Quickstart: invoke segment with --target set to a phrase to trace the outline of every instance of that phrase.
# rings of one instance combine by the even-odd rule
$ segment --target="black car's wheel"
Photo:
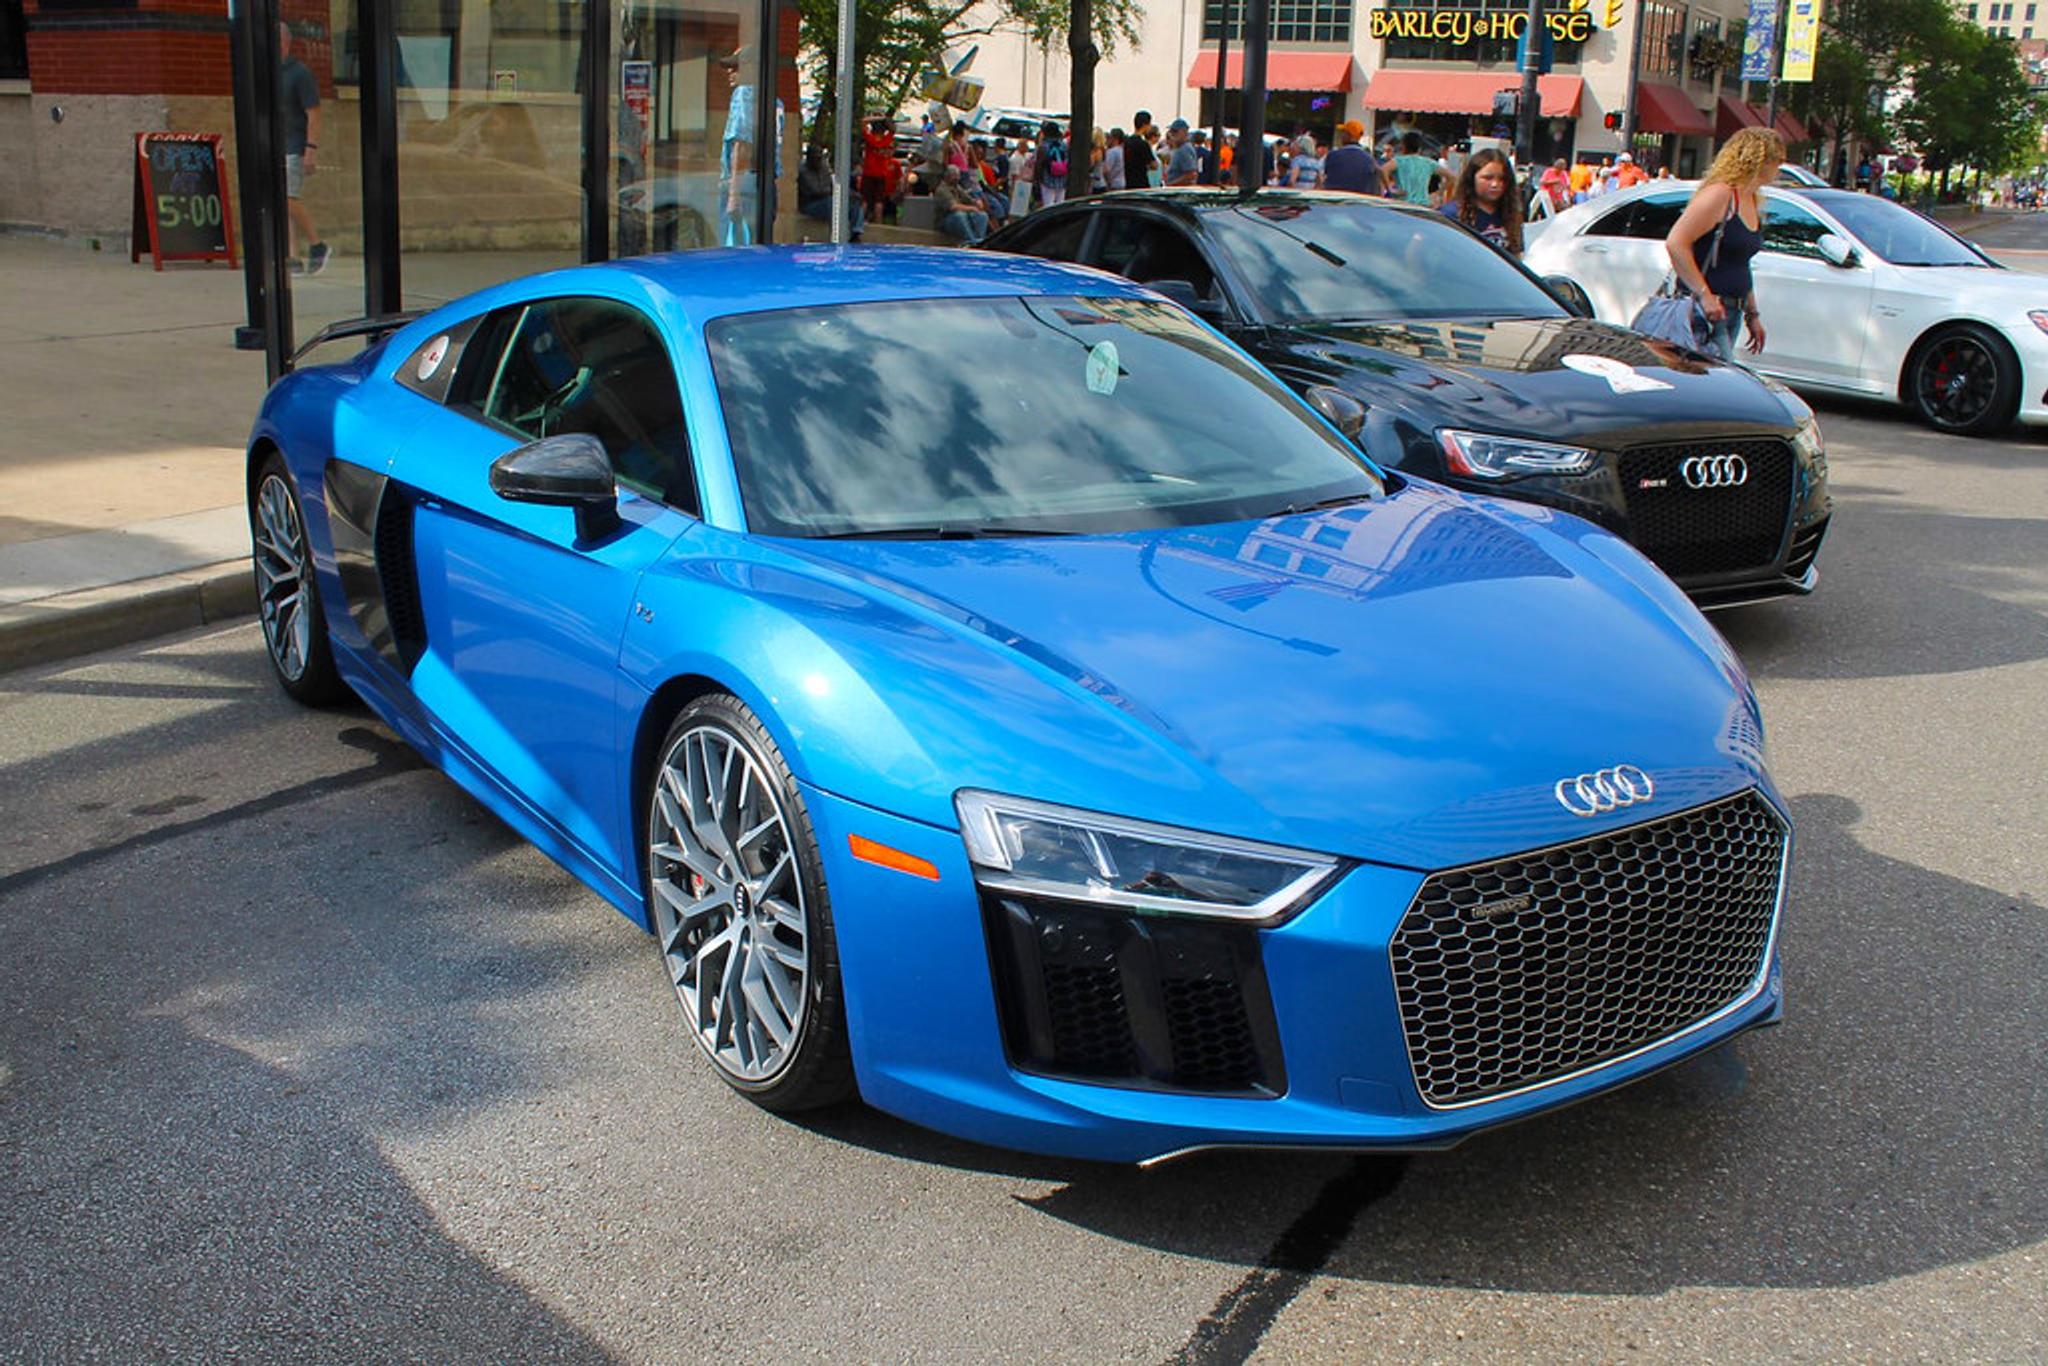
[[[753,713],[734,697],[716,693],[690,703],[668,729],[649,783],[647,856],[651,919],[664,965],[698,1046],[726,1083],[768,1109],[790,1112],[834,1103],[854,1090],[831,910],[815,835],[797,786],[775,743]]]
[[[253,564],[260,619],[269,659],[281,687],[296,700],[312,706],[342,701],[350,692],[337,671],[313,577],[311,554],[299,500],[282,456],[274,451],[263,461],[251,490],[249,506]]]
[[[2000,430],[2011,423],[2018,406],[2020,376],[2018,362],[2005,342],[1985,327],[1965,324],[1945,329],[1923,343],[1908,368],[1906,387],[1908,400],[1924,421],[1941,431],[1972,435]]]

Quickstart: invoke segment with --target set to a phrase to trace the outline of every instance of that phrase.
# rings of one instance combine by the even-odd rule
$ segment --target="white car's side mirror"
[[[1831,265],[1844,268],[1854,265],[1859,257],[1853,246],[1839,234],[1825,233],[1816,241],[1816,248],[1822,257]]]

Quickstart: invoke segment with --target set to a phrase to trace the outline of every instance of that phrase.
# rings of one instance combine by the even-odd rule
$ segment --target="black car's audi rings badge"
[[[1733,487],[1746,483],[1749,471],[1745,460],[1735,453],[1718,455],[1689,457],[1681,463],[1680,472],[1686,483],[1694,489]]]
[[[1555,797],[1566,810],[1579,817],[1590,817],[1650,800],[1654,794],[1654,784],[1649,774],[1637,766],[1624,764],[1559,780],[1554,789]]]

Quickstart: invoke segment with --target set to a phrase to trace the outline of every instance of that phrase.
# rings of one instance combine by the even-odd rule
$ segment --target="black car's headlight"
[[[1442,428],[1437,434],[1449,468],[1454,475],[1495,479],[1535,475],[1572,475],[1591,470],[1596,456],[1586,448],[1499,435]]]
[[[964,839],[978,884],[986,888],[1117,906],[1143,912],[1217,917],[1238,920],[1268,920],[1298,909],[1322,890],[1341,872],[1341,861],[1330,856],[965,789],[955,796]]]
[[[1819,475],[1826,475],[1827,465],[1824,441],[1821,435],[1817,421],[1809,412],[1796,428],[1793,438],[1794,451]]]

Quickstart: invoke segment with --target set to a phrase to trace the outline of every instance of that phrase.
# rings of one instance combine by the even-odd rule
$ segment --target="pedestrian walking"
[[[1381,167],[1364,144],[1365,130],[1361,122],[1352,119],[1339,126],[1336,132],[1337,145],[1323,161],[1323,188],[1359,194],[1378,194],[1381,187]]]
[[[1321,187],[1324,168],[1316,143],[1311,135],[1304,133],[1296,142],[1287,180],[1288,187],[1312,189]]]
[[[1155,168],[1155,160],[1151,145],[1145,136],[1152,127],[1152,115],[1147,111],[1141,109],[1135,113],[1131,132],[1124,144],[1124,173],[1128,188],[1144,189],[1154,184],[1152,173]]]
[[[1067,191],[1067,179],[1069,168],[1069,147],[1057,123],[1046,121],[1041,125],[1039,145],[1034,168],[1034,178],[1040,203],[1048,207],[1063,202]]]
[[[1107,154],[1107,134],[1099,127],[1092,130],[1089,154],[1089,187],[1091,193],[1100,193],[1107,187],[1105,162]]]
[[[1400,139],[1401,154],[1394,159],[1394,178],[1404,199],[1411,204],[1427,205],[1431,203],[1433,189],[1440,173],[1436,161],[1421,154],[1421,140],[1418,132],[1408,131]]]
[[[315,173],[321,126],[321,101],[317,82],[308,68],[290,55],[292,36],[288,24],[280,22],[278,37],[279,66],[276,85],[285,133],[284,163],[288,220],[294,239],[290,244],[293,270],[301,269],[296,258],[301,244],[307,249],[303,272],[313,276],[325,269],[333,256],[329,247],[320,237],[310,212],[301,197],[305,178]]]
[[[1571,203],[1571,190],[1569,168],[1564,158],[1558,158],[1543,173],[1539,181],[1539,189],[1549,200],[1548,208],[1551,213],[1560,212]]]
[[[861,193],[867,221],[879,221],[888,205],[895,166],[895,137],[893,124],[885,117],[878,116],[870,119],[864,132],[861,177]]]
[[[1748,127],[1734,133],[1720,151],[1666,239],[1667,254],[1680,284],[1694,295],[1711,328],[1709,342],[1725,360],[1734,360],[1738,327],[1747,323],[1747,350],[1754,355],[1765,349],[1765,339],[1750,262],[1762,246],[1760,189],[1774,179],[1788,152],[1782,138],[1770,128]]]
[[[1469,156],[1455,186],[1438,211],[1466,225],[1508,256],[1520,256],[1523,246],[1523,216],[1519,194],[1514,191],[1513,167],[1506,154],[1488,147]]]
[[[1125,134],[1121,128],[1112,127],[1107,134],[1103,164],[1105,186],[1110,190],[1121,190],[1126,188]]]
[[[1177,118],[1168,125],[1166,139],[1169,150],[1164,182],[1169,187],[1192,185],[1198,182],[1200,167],[1199,151],[1189,140],[1190,129],[1186,120]]]

